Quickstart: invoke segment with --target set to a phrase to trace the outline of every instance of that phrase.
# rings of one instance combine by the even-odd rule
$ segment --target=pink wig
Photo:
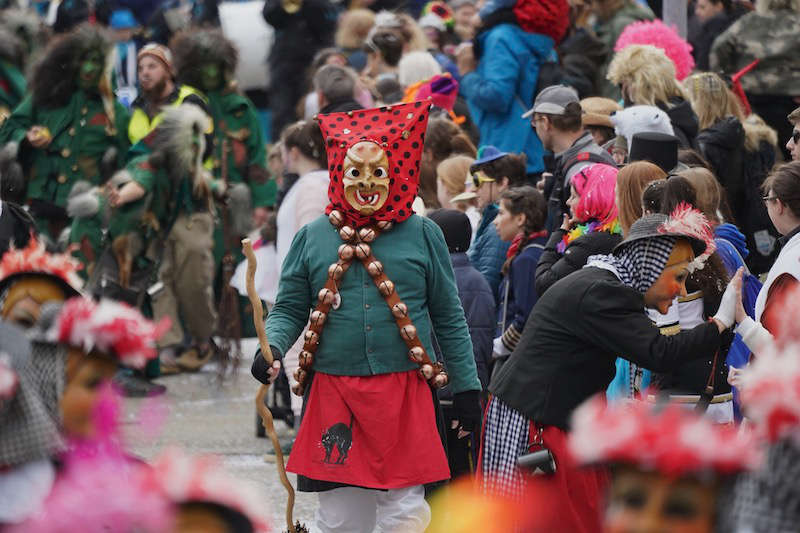
[[[681,81],[690,74],[695,65],[692,53],[692,46],[672,28],[667,26],[659,18],[652,21],[639,21],[628,25],[619,36],[613,51],[617,52],[632,44],[651,45],[663,50],[668,58],[674,63],[676,71],[676,78]]]
[[[575,216],[582,222],[595,220],[603,224],[617,218],[617,208],[615,202],[615,191],[618,169],[612,166],[601,163],[595,163],[583,169],[574,176],[571,183],[580,197],[580,199],[575,207]]]

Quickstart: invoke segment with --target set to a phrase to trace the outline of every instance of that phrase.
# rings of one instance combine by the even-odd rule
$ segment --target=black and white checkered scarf
[[[24,339],[20,330],[13,330],[0,322],[0,336],[4,337],[0,343],[0,350],[13,359],[13,368],[18,380],[16,392],[12,398],[0,402],[0,467],[11,467],[32,461],[49,458],[61,449],[62,444],[56,421],[39,395],[38,384],[31,359],[30,347]],[[58,409],[57,401],[54,409]]]
[[[800,451],[798,444],[789,439],[776,442],[768,448],[766,461],[759,470],[741,475],[734,486],[729,507],[723,510],[720,517],[723,527],[717,530],[735,533],[758,533],[762,532],[779,533],[797,532],[800,527]]]
[[[481,455],[482,490],[487,494],[521,500],[524,493],[524,482],[523,473],[517,465],[518,458],[526,453],[528,448],[530,421],[521,414],[509,407],[495,396],[490,402],[487,409],[485,429]]]
[[[660,276],[672,252],[676,238],[664,236],[638,239],[609,255],[595,255],[588,258],[586,266],[593,266],[611,271],[619,278],[622,283],[644,294]]]

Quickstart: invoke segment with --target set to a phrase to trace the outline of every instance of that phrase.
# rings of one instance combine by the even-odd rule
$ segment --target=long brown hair
[[[547,203],[543,195],[538,189],[526,185],[505,190],[500,196],[500,200],[507,211],[513,215],[524,214],[525,220],[522,239],[514,255],[506,260],[502,268],[502,272],[505,276],[510,268],[511,264],[526,246],[528,243],[530,234],[540,231],[544,228],[547,211]]]
[[[627,235],[633,222],[642,216],[642,194],[647,184],[653,181],[666,178],[667,174],[659,167],[652,163],[644,161],[638,161],[627,165],[620,170],[617,176],[616,193],[620,224],[624,235]]]
[[[437,193],[437,165],[453,155],[462,154],[474,158],[477,152],[473,144],[465,133],[448,117],[443,115],[430,118],[428,125],[424,142],[424,155],[421,162],[420,175],[419,194],[428,209],[440,208]]]

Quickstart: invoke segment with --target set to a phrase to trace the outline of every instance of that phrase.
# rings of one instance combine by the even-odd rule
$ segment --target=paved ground
[[[165,446],[177,445],[193,453],[208,453],[220,456],[231,473],[239,478],[250,480],[256,484],[277,525],[283,526],[286,494],[278,479],[276,465],[264,462],[263,455],[271,447],[268,440],[255,438],[255,417],[254,398],[258,386],[249,373],[249,363],[256,344],[254,339],[244,342],[244,361],[237,374],[220,386],[213,368],[209,368],[195,374],[182,374],[159,379],[169,388],[164,400],[170,411],[160,433],[154,437],[145,437],[136,423],[137,413],[143,404],[143,400],[131,399],[126,401],[126,433],[133,452],[147,458],[155,457]],[[295,519],[311,524],[317,504],[316,494],[297,493]],[[278,422],[278,432],[285,432],[286,426]],[[296,477],[290,474],[290,479],[296,487]]]

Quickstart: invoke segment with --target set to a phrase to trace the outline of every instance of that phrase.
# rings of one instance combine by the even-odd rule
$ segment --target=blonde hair
[[[760,0],[754,4],[756,4],[755,8],[756,12],[763,14],[778,11],[791,11],[795,13],[800,12],[800,0]]]
[[[701,130],[707,129],[720,120],[728,116],[735,116],[740,122],[744,120],[744,115],[735,96],[728,88],[724,80],[717,74],[710,72],[702,72],[688,77],[683,82],[684,88],[691,105],[698,118],[699,126]]]
[[[630,45],[615,54],[608,68],[607,79],[616,85],[625,84],[630,101],[637,105],[647,105],[668,104],[671,99],[676,97],[685,98],[685,93],[676,78],[676,71],[674,63],[669,59],[661,49],[651,45]]]
[[[701,167],[694,167],[678,172],[679,176],[683,177],[693,186],[696,196],[696,206],[706,217],[710,221],[715,224],[720,222],[719,208],[722,197],[722,188],[712,172],[705,168]]]
[[[617,175],[616,192],[616,199],[619,216],[619,220],[624,235],[627,235],[633,223],[643,215],[642,204],[642,194],[647,185],[653,181],[666,178],[667,174],[659,167],[652,163],[644,161],[639,161],[629,164],[622,168]]]
[[[348,10],[341,16],[335,36],[335,43],[337,47],[344,49],[353,49],[360,48],[364,43],[375,22],[375,13],[368,9],[364,8]]]
[[[466,180],[471,166],[475,160],[471,157],[464,155],[455,155],[444,160],[437,166],[436,170],[437,180],[441,181],[447,194],[451,198],[466,191]]]

